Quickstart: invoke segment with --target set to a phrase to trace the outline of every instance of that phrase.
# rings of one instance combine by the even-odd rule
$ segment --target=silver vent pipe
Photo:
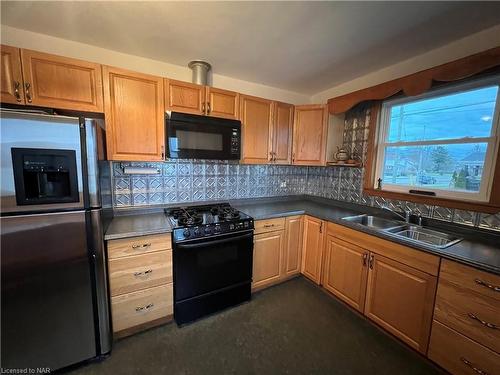
[[[189,62],[188,66],[192,71],[192,82],[196,84],[203,85],[208,85],[208,73],[211,69],[211,65],[205,61],[197,60]]]

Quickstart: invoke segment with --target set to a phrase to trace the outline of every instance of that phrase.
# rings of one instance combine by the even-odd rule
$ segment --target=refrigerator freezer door
[[[27,113],[0,111],[0,150],[1,208],[2,214],[17,212],[50,211],[61,209],[80,209],[84,207],[83,192],[80,127],[78,118]],[[71,191],[71,196],[76,195],[76,202],[64,203],[52,203],[57,197],[50,198],[50,190],[54,187],[57,181],[59,170],[59,166],[51,155],[50,150],[70,153],[74,155],[76,167],[75,179],[77,192]],[[24,196],[23,204],[19,204],[20,195],[16,190],[16,182],[20,186],[33,188],[37,185],[34,171],[40,171],[38,184],[42,178],[47,188],[42,190],[40,194],[32,197]],[[14,155],[11,149],[18,149],[18,154],[23,150],[38,150],[45,154],[37,156],[31,161],[22,160],[16,167],[18,181],[15,180],[14,165]],[[38,203],[47,198],[47,202]],[[45,163],[51,166],[47,169]],[[48,190],[49,195],[45,196]],[[63,170],[67,167],[63,166]]]
[[[1,354],[2,368],[46,367],[55,370],[96,356],[96,344],[91,275],[91,265],[87,248],[86,215],[85,211],[61,213],[39,214],[5,217],[0,218],[1,230],[1,293],[2,300],[1,333]]]

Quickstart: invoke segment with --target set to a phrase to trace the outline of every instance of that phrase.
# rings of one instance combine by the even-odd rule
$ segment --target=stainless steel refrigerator
[[[0,114],[1,242],[1,368],[49,368],[53,370],[106,354],[111,351],[111,336],[106,266],[103,238],[103,213],[99,190],[99,164],[97,154],[97,141],[101,132],[98,122],[81,118],[2,110]]]

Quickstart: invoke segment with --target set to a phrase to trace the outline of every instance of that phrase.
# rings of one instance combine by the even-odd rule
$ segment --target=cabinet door
[[[254,238],[253,274],[252,290],[256,290],[271,285],[279,281],[281,277],[282,262],[283,256],[283,241],[284,231],[276,231],[255,235]]]
[[[306,216],[304,220],[303,256],[302,257],[301,272],[317,284],[321,284],[321,276],[322,260],[324,241],[324,223],[322,220],[308,216]]]
[[[211,116],[218,117],[233,119],[238,119],[238,114],[239,94],[235,92],[220,89],[211,87],[207,87],[207,114]]]
[[[254,163],[259,164],[266,163],[271,159],[272,139],[272,101],[244,95],[240,95],[240,117],[242,124],[242,136],[243,140],[242,153],[242,163]]]
[[[278,102],[274,102],[273,129],[274,127],[273,136],[273,146],[272,150],[274,158],[273,159],[276,164],[291,164],[292,142],[293,121],[294,111],[294,106],[289,104]]]
[[[26,100],[27,104],[49,107],[84,111],[103,112],[103,95],[101,65],[89,62],[22,49],[21,52]]]
[[[285,246],[284,275],[286,277],[292,276],[300,273],[301,265],[303,238],[303,216],[292,216],[286,218],[286,227],[285,231],[286,235]]]
[[[369,269],[365,308],[365,315],[421,353],[426,353],[430,331],[436,286],[436,277],[384,257],[371,253],[369,261]]]
[[[105,100],[105,112],[107,131],[108,159],[113,160],[142,161],[157,161],[163,159],[164,145],[164,117],[163,94],[163,79],[159,77],[137,73],[107,66],[103,68]]]
[[[202,115],[205,114],[205,86],[195,84],[187,82],[178,81],[169,79],[165,79],[164,83],[165,87],[165,102],[166,110],[176,111],[185,113],[189,113]]]
[[[323,287],[351,306],[363,313],[367,281],[368,267],[367,268],[368,251],[362,248],[335,238],[329,234],[326,241],[325,262],[323,280]]]
[[[0,77],[1,99],[1,103],[25,104],[24,93],[24,87],[23,83],[21,65],[20,50],[17,48],[4,45],[1,45]]]
[[[294,122],[292,163],[298,165],[324,165],[326,161],[325,157],[326,153],[327,131],[327,112],[324,105],[304,105],[295,107]]]

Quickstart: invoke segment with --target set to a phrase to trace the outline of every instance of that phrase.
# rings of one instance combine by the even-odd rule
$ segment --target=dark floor
[[[75,370],[71,374],[274,374],[442,374],[432,364],[416,353],[380,331],[365,320],[303,278],[298,278],[254,295],[251,302],[204,319],[182,328],[170,324],[115,342],[111,357],[99,363],[90,364]]]

